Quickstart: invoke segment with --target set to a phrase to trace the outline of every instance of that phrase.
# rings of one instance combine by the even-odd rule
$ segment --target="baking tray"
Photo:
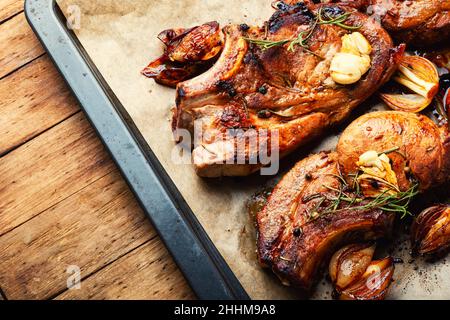
[[[79,102],[83,110],[117,165],[143,209],[157,231],[190,285],[199,299],[210,299],[229,300],[233,299],[248,300],[249,296],[233,273],[156,157],[139,132],[123,106],[107,84],[72,31],[67,26],[65,18],[54,0],[25,0],[25,13],[28,21]]]
[[[260,267],[255,254],[255,232],[252,220],[246,212],[245,201],[262,187],[273,183],[298,160],[310,153],[334,149],[340,132],[353,120],[367,112],[384,110],[385,106],[374,97],[354,111],[346,122],[331,131],[319,141],[294,153],[280,163],[280,174],[267,178],[255,175],[248,179],[244,178],[202,179],[196,176],[191,165],[179,166],[170,158],[174,143],[170,140],[169,109],[173,104],[173,90],[161,86],[139,75],[139,69],[161,50],[155,38],[159,30],[176,25],[197,25],[211,18],[218,20],[221,24],[247,22],[257,25],[272,12],[264,0],[252,0],[242,3],[238,0],[185,0],[180,7],[177,0],[27,0],[26,11],[28,19],[73,91],[143,207],[199,298],[214,299],[301,299],[298,291],[283,286],[271,272]],[[450,295],[450,256],[443,263],[430,264],[420,259],[412,260],[408,252],[409,241],[400,237],[395,239],[392,255],[402,259],[405,263],[396,265],[395,281],[390,290],[388,299],[448,299]],[[72,13],[67,10],[74,4],[81,9],[83,26],[74,33],[66,27],[64,15],[70,19]],[[330,299],[330,286],[326,281],[320,281],[312,299]]]

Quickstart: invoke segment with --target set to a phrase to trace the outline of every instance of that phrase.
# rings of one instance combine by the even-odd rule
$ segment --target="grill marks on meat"
[[[310,12],[303,4],[291,6],[285,5],[274,14],[265,27],[243,27],[238,25],[229,25],[224,28],[225,42],[221,56],[215,65],[205,73],[193,79],[180,83],[177,88],[177,106],[174,128],[192,129],[194,120],[201,120],[217,132],[217,140],[225,139],[226,129],[230,126],[223,122],[223,113],[228,113],[229,107],[239,105],[245,110],[246,116],[242,124],[235,123],[234,128],[279,130],[279,144],[281,157],[322,133],[325,129],[346,118],[353,109],[372,94],[391,76],[397,65],[397,59],[403,51],[395,49],[390,37],[380,26],[369,21],[367,17],[353,9],[336,5],[326,6],[341,11],[354,11],[346,23],[350,25],[363,25],[359,31],[367,38],[373,48],[371,69],[358,83],[348,86],[339,86],[331,80],[329,69],[331,60],[341,46],[341,36],[349,32],[335,25],[319,25],[309,40],[310,49],[317,55],[310,54],[297,45],[294,52],[287,50],[287,45],[264,50],[254,44],[250,44],[242,38],[277,40],[294,38],[300,32],[309,28],[313,14],[317,13],[319,6],[313,7]],[[221,154],[214,158],[209,155],[204,143],[194,151],[194,164],[199,175],[211,177],[225,175],[247,175],[258,169],[262,165],[229,165],[219,164],[228,156]],[[244,158],[248,159],[255,151],[249,149]],[[265,144],[270,139],[263,138]]]
[[[449,181],[450,165],[450,136],[447,126],[438,127],[428,118],[422,115],[394,111],[392,112],[378,112],[367,114],[354,121],[344,132],[339,141],[336,152],[315,154],[299,162],[283,178],[275,188],[263,209],[256,215],[258,236],[256,241],[259,260],[262,265],[271,268],[285,284],[289,284],[309,292],[318,276],[323,265],[338,247],[350,242],[357,242],[390,236],[396,213],[384,212],[378,209],[366,210],[359,209],[345,210],[345,207],[331,213],[324,213],[311,220],[311,215],[315,210],[329,207],[328,199],[322,202],[322,197],[331,198],[338,196],[338,192],[326,187],[338,189],[340,176],[346,177],[357,171],[356,162],[360,155],[370,150],[381,151],[400,146],[399,152],[388,153],[401,188],[405,190],[410,187],[409,179],[405,174],[405,167],[408,166],[410,175],[419,182],[421,191]],[[352,195],[352,190],[345,190],[348,194]]]

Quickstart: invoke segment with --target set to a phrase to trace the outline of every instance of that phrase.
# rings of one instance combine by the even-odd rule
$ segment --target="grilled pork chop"
[[[314,5],[308,9],[305,4],[299,3],[291,6],[281,3],[275,13],[264,27],[250,27],[246,25],[229,25],[224,28],[225,40],[223,51],[213,67],[198,77],[178,84],[173,129],[187,129],[194,132],[194,123],[200,119],[200,129],[213,134],[204,134],[193,152],[193,161],[198,175],[207,177],[248,175],[262,167],[260,160],[250,165],[249,159],[256,159],[260,156],[258,147],[249,145],[236,151],[233,147],[240,141],[256,135],[255,130],[266,129],[270,134],[255,137],[260,145],[270,145],[273,130],[278,133],[279,153],[283,156],[321,134],[324,130],[346,118],[353,109],[366,99],[388,80],[397,67],[398,58],[402,55],[402,49],[394,48],[391,38],[382,27],[354,9],[339,5]],[[357,83],[346,85],[337,84],[330,76],[330,62],[342,46],[341,36],[353,32],[335,24],[315,24],[319,10],[326,12],[331,18],[350,13],[344,24],[362,34],[372,46],[370,68]],[[310,29],[315,25],[304,46],[297,45],[289,49],[289,42],[265,50],[247,39],[262,39],[266,41],[278,41],[297,38],[300,32]],[[241,129],[240,134],[228,135],[230,129]],[[244,157],[245,163],[237,164],[232,160]]]
[[[257,247],[259,259],[262,265],[271,268],[285,284],[289,284],[309,292],[318,276],[320,268],[337,248],[347,242],[369,240],[390,236],[396,213],[385,211],[379,206],[373,206],[370,198],[358,198],[361,202],[351,200],[358,192],[352,182],[355,178],[349,175],[358,171],[356,164],[360,155],[370,150],[382,152],[388,148],[398,147],[397,151],[388,154],[400,188],[404,190],[418,182],[422,191],[449,179],[450,159],[450,135],[446,126],[438,128],[432,121],[425,116],[401,112],[378,112],[364,115],[352,123],[341,136],[336,152],[315,154],[299,162],[276,186],[264,208],[257,215],[257,226],[258,234]],[[406,200],[415,193],[401,193]],[[341,202],[336,202],[336,198],[342,198]],[[405,171],[410,174],[405,178]]]
[[[321,2],[333,2],[340,3],[357,8],[362,11],[370,15],[375,15],[379,17],[384,28],[398,41],[404,43],[409,43],[419,47],[424,47],[436,44],[447,44],[450,39],[450,0],[346,0],[325,0]],[[296,3],[298,0],[293,0],[292,3]]]
[[[339,173],[338,156],[336,152],[315,154],[301,161],[287,174],[275,188],[263,210],[257,216],[258,241],[257,241],[259,262],[264,266],[271,268],[284,284],[293,286],[309,293],[324,263],[342,244],[385,237],[391,232],[395,214],[384,214],[381,210],[348,210],[333,214],[314,216],[319,209],[331,206],[331,201],[323,199],[336,197],[336,192],[331,189],[338,189],[340,182],[338,177]]]

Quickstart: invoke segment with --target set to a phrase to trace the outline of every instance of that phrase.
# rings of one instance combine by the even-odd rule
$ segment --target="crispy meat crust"
[[[355,9],[337,5],[318,5],[311,8],[312,13],[302,3],[294,6],[285,6],[276,12],[264,27],[243,27],[239,25],[229,25],[224,28],[225,42],[223,51],[217,63],[205,73],[191,80],[180,83],[177,88],[177,108],[174,127],[192,130],[194,120],[203,120],[203,130],[218,130],[217,139],[229,128],[228,122],[222,121],[224,112],[230,113],[230,108],[237,115],[245,113],[245,117],[235,116],[233,128],[275,129],[279,131],[279,144],[281,157],[321,134],[324,130],[346,118],[354,108],[366,99],[388,80],[397,67],[398,58],[403,54],[403,48],[398,49],[394,48],[391,38],[383,28]],[[309,40],[310,48],[314,55],[297,46],[293,52],[287,50],[287,45],[264,50],[256,45],[247,43],[243,38],[278,40],[295,37],[300,30],[305,30],[310,26],[313,13],[317,13],[321,6],[337,12],[353,11],[346,23],[350,25],[361,26],[359,30],[369,41],[373,49],[371,56],[372,64],[367,74],[356,84],[346,86],[338,85],[331,80],[329,69],[331,60],[341,46],[341,36],[350,32],[335,25],[319,25]],[[205,161],[206,148],[200,147],[194,150],[194,163],[199,175],[210,177],[224,175],[247,175],[258,169],[259,165],[221,165],[217,160],[226,160],[227,156],[220,154],[212,160]],[[287,118],[271,113],[266,117],[260,117],[260,112],[265,110],[289,113]],[[246,149],[244,157],[248,159],[255,151]]]
[[[349,242],[375,239],[387,236],[391,231],[395,215],[384,213],[380,210],[352,210],[344,211],[334,214],[328,214],[312,220],[308,218],[320,199],[308,200],[314,195],[318,194],[331,197],[337,194],[322,186],[337,187],[339,180],[335,177],[339,172],[336,153],[320,153],[309,157],[299,162],[280,182],[276,187],[262,211],[257,214],[257,222],[258,236],[257,241],[259,262],[264,266],[271,268],[284,284],[288,284],[301,289],[308,294],[320,273],[321,268],[339,246]]]

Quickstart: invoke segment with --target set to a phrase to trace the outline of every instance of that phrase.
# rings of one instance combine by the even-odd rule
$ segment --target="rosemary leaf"
[[[347,196],[339,189],[331,187],[326,187],[329,189],[338,193],[336,198],[332,198],[332,204],[320,212],[316,210],[319,214],[316,218],[328,214],[337,213],[344,210],[373,210],[377,209],[389,212],[393,212],[401,214],[402,219],[408,215],[412,215],[412,213],[407,209],[411,201],[418,193],[418,184],[416,184],[405,192],[399,192],[394,195],[386,193],[390,190],[387,190],[381,193],[376,197],[364,204],[361,203],[367,199],[356,195],[352,198]],[[349,202],[348,206],[339,208],[342,202]]]
[[[318,25],[336,25],[344,29],[349,30],[357,30],[361,28],[361,26],[350,26],[343,23],[350,17],[351,13],[348,12],[334,18],[332,18],[327,15],[323,13],[323,8],[320,8],[318,13],[313,21],[306,31],[302,31],[295,37],[291,39],[284,39],[276,41],[269,40],[265,39],[254,39],[246,37],[242,38],[250,43],[258,45],[261,49],[266,50],[270,49],[275,47],[282,46],[289,43],[287,50],[294,52],[296,46],[300,46],[303,50],[322,59],[324,58],[315,53],[309,49],[308,41],[311,37],[316,29]]]
[[[243,37],[243,39],[251,43],[253,43],[257,45],[263,49],[264,50],[270,49],[270,48],[274,47],[281,46],[292,41],[291,39],[286,39],[278,41],[274,41],[261,39],[253,39],[245,37]]]
[[[398,147],[394,147],[385,151],[378,153],[378,157],[379,156],[383,154],[387,154],[386,155],[393,152],[397,151],[401,148],[397,146]]]

